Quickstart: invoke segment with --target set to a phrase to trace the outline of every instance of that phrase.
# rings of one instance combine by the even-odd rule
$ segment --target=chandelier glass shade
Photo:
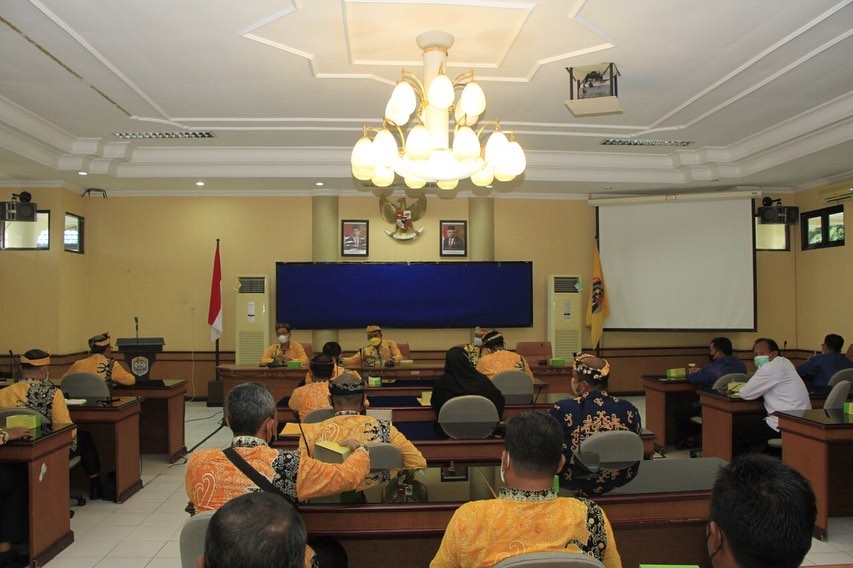
[[[352,174],[355,178],[382,187],[390,186],[398,174],[409,188],[418,189],[433,181],[442,189],[454,189],[460,180],[468,178],[477,186],[489,186],[494,180],[509,181],[524,172],[526,165],[524,151],[510,132],[508,137],[501,129],[498,120],[478,124],[486,108],[485,94],[470,70],[451,80],[445,72],[447,53],[455,38],[446,32],[432,31],[418,35],[418,44],[423,51],[424,67],[423,81],[410,72],[403,70],[401,79],[396,85],[386,106],[381,128],[363,126],[363,135],[354,146],[351,157]],[[453,118],[452,144],[450,128],[451,114]]]

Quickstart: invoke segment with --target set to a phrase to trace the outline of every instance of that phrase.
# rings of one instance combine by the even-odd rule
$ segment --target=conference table
[[[397,396],[420,396],[423,391],[431,390],[436,378],[443,374],[443,364],[427,363],[413,363],[391,367],[365,367],[352,369],[365,378],[379,376],[382,383],[382,387],[368,387],[368,396],[372,391],[378,394]],[[249,365],[219,365],[216,372],[223,385],[223,400],[227,400],[228,393],[237,385],[248,382],[262,383],[269,387],[276,401],[280,401],[291,394],[304,380],[307,372],[305,368],[265,367]],[[535,371],[534,387],[537,397],[550,392],[570,392],[570,367],[537,367]]]
[[[381,486],[365,490],[366,504],[319,503],[314,501],[299,507],[310,535],[334,535],[347,550],[351,568],[377,566],[427,566],[437,550],[448,522],[458,507],[469,500],[490,498],[500,485],[498,466],[467,467],[465,474],[449,478],[447,468],[430,467],[412,478],[425,488],[428,502],[407,502],[407,491],[392,486],[390,492]],[[704,568],[711,566],[707,553],[705,531],[709,510],[711,488],[718,472],[725,462],[716,458],[700,458],[691,460],[652,460],[639,463],[636,476],[629,483],[593,500],[603,508],[612,526],[623,566],[636,566],[641,563],[658,564],[695,564]],[[561,489],[561,496],[569,497],[575,495],[571,489]],[[410,495],[423,497],[425,491],[413,490]]]
[[[782,459],[808,479],[816,495],[817,507],[817,517],[815,525],[815,537],[823,540],[827,538],[829,516],[853,516],[853,489],[849,482],[849,473],[853,464],[853,415],[846,414],[841,410],[812,409],[814,410],[777,412],[782,440]]]
[[[114,387],[113,394],[121,396],[132,396],[142,398],[139,433],[141,454],[166,454],[171,464],[186,454],[185,437],[185,397],[187,390],[187,380],[165,380],[139,382],[130,386],[118,385]]]
[[[702,429],[702,456],[715,456],[730,462],[733,457],[733,435],[735,423],[741,421],[761,421],[766,414],[763,399],[745,400],[736,395],[714,391],[700,390],[698,392],[702,409],[703,424]],[[810,398],[813,408],[820,408],[826,400],[827,391],[820,390],[810,393]]]
[[[676,422],[675,413],[678,408],[687,406],[697,401],[696,393],[702,386],[698,384],[691,383],[685,378],[668,378],[664,375],[642,375],[642,384],[645,396],[645,423],[656,435],[656,442],[661,450],[668,444],[674,443],[676,435]]]
[[[116,476],[116,502],[121,503],[141,489],[142,485],[141,477],[140,434],[139,429],[142,399],[138,397],[122,396],[102,400],[92,399],[81,405],[69,405],[69,411],[72,421],[91,434],[97,448],[101,461],[103,474],[114,469]]]
[[[7,464],[19,464],[27,469],[28,487],[28,515],[29,553],[32,566],[42,566],[74,541],[74,535],[71,529],[69,508],[70,496],[69,452],[75,426],[68,424],[54,424],[32,430],[34,437],[30,440],[16,440],[0,446],[0,462]]]

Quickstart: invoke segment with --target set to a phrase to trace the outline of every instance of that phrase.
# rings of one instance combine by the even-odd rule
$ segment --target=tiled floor
[[[142,476],[144,485],[143,489],[122,505],[101,501],[87,503],[84,507],[76,508],[72,524],[76,541],[45,566],[52,568],[100,568],[109,567],[132,568],[181,568],[178,542],[181,526],[188,517],[184,510],[187,500],[183,484],[185,463],[168,464],[163,456],[144,455]],[[829,525],[830,540],[825,542],[814,540],[812,547],[803,565],[853,564],[853,518],[832,518]],[[187,402],[186,440],[188,448],[192,448],[218,429],[222,414],[220,408],[207,408],[204,402]],[[222,428],[199,447],[226,447],[231,438],[230,430]],[[665,459],[689,459],[688,451],[669,450]],[[644,397],[627,397],[639,408],[641,415],[645,414]]]

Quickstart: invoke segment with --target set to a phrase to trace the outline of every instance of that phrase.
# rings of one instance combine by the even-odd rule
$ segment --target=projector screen
[[[463,328],[478,325],[489,327],[527,327],[532,325],[532,262],[507,262],[317,263],[290,263],[278,262],[276,266],[276,318],[302,329],[336,329],[361,328],[370,324],[401,328]]]
[[[669,201],[658,203],[610,204],[598,207],[598,225],[600,254],[609,304],[609,316],[604,323],[607,330],[702,330],[751,331],[756,329],[754,232],[752,203],[750,199],[732,199],[721,201]]]

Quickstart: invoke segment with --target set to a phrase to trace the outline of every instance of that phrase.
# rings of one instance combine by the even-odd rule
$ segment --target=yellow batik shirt
[[[488,568],[507,558],[525,553],[562,551],[585,553],[601,561],[606,568],[621,568],[621,561],[610,524],[604,512],[593,502],[580,498],[560,498],[553,489],[530,491],[502,488],[498,499],[469,502],[459,508],[449,522],[437,554],[430,564],[430,568]]]
[[[328,496],[354,490],[369,472],[370,464],[366,450],[358,449],[342,464],[328,464],[313,459],[299,451],[279,450],[269,447],[264,440],[250,436],[240,436],[233,439],[231,446],[255,469],[265,477],[287,498],[293,502],[304,501],[314,497]],[[261,490],[237,468],[220,449],[206,449],[194,452],[189,459],[185,476],[185,486],[186,492],[196,512],[217,510],[232,498]]]
[[[275,343],[267,348],[260,361],[260,366],[268,366],[283,354],[285,362],[290,361],[300,361],[302,367],[308,367],[309,361],[303,346],[298,342],[291,340],[286,348],[282,353],[282,348],[280,343]]]
[[[329,386],[328,381],[316,381],[295,389],[289,398],[288,406],[299,414],[300,422],[312,411],[319,408],[331,408]]]
[[[316,424],[303,424],[304,438],[300,438],[300,449],[304,451],[308,447],[313,455],[315,443],[319,441],[331,441],[338,442],[348,439],[355,439],[365,444],[380,443],[389,443],[400,450],[403,460],[403,469],[418,469],[426,467],[426,460],[418,449],[402,434],[388,422],[351,411],[340,411],[332,418]],[[358,489],[362,490],[376,485],[396,476],[396,470],[372,471],[367,475]]]
[[[106,372],[109,367],[109,360],[102,354],[93,354],[86,358],[75,362],[64,376],[77,372],[85,372],[97,374],[106,381]],[[134,385],[136,381],[134,376],[123,368],[118,361],[114,360],[112,365],[111,378],[113,382],[125,385]]]
[[[368,367],[379,367],[384,366],[386,362],[393,359],[394,363],[398,363],[402,360],[402,355],[395,341],[387,339],[383,339],[378,347],[370,345],[360,349],[353,356],[342,359],[343,364],[349,367],[361,368]]]
[[[498,373],[504,371],[521,371],[528,375],[531,380],[535,380],[533,374],[524,357],[514,352],[504,350],[500,350],[489,354],[481,356],[477,366],[477,370],[491,379]]]
[[[470,362],[476,367],[478,366],[481,356],[482,351],[482,347],[469,343],[462,346]]]
[[[32,381],[22,380],[0,390],[0,410],[19,408],[25,407],[39,412],[50,420],[52,424],[61,425],[72,424],[65,398],[60,389],[49,383],[40,381]],[[72,447],[76,444],[76,428],[74,434],[75,441]]]

